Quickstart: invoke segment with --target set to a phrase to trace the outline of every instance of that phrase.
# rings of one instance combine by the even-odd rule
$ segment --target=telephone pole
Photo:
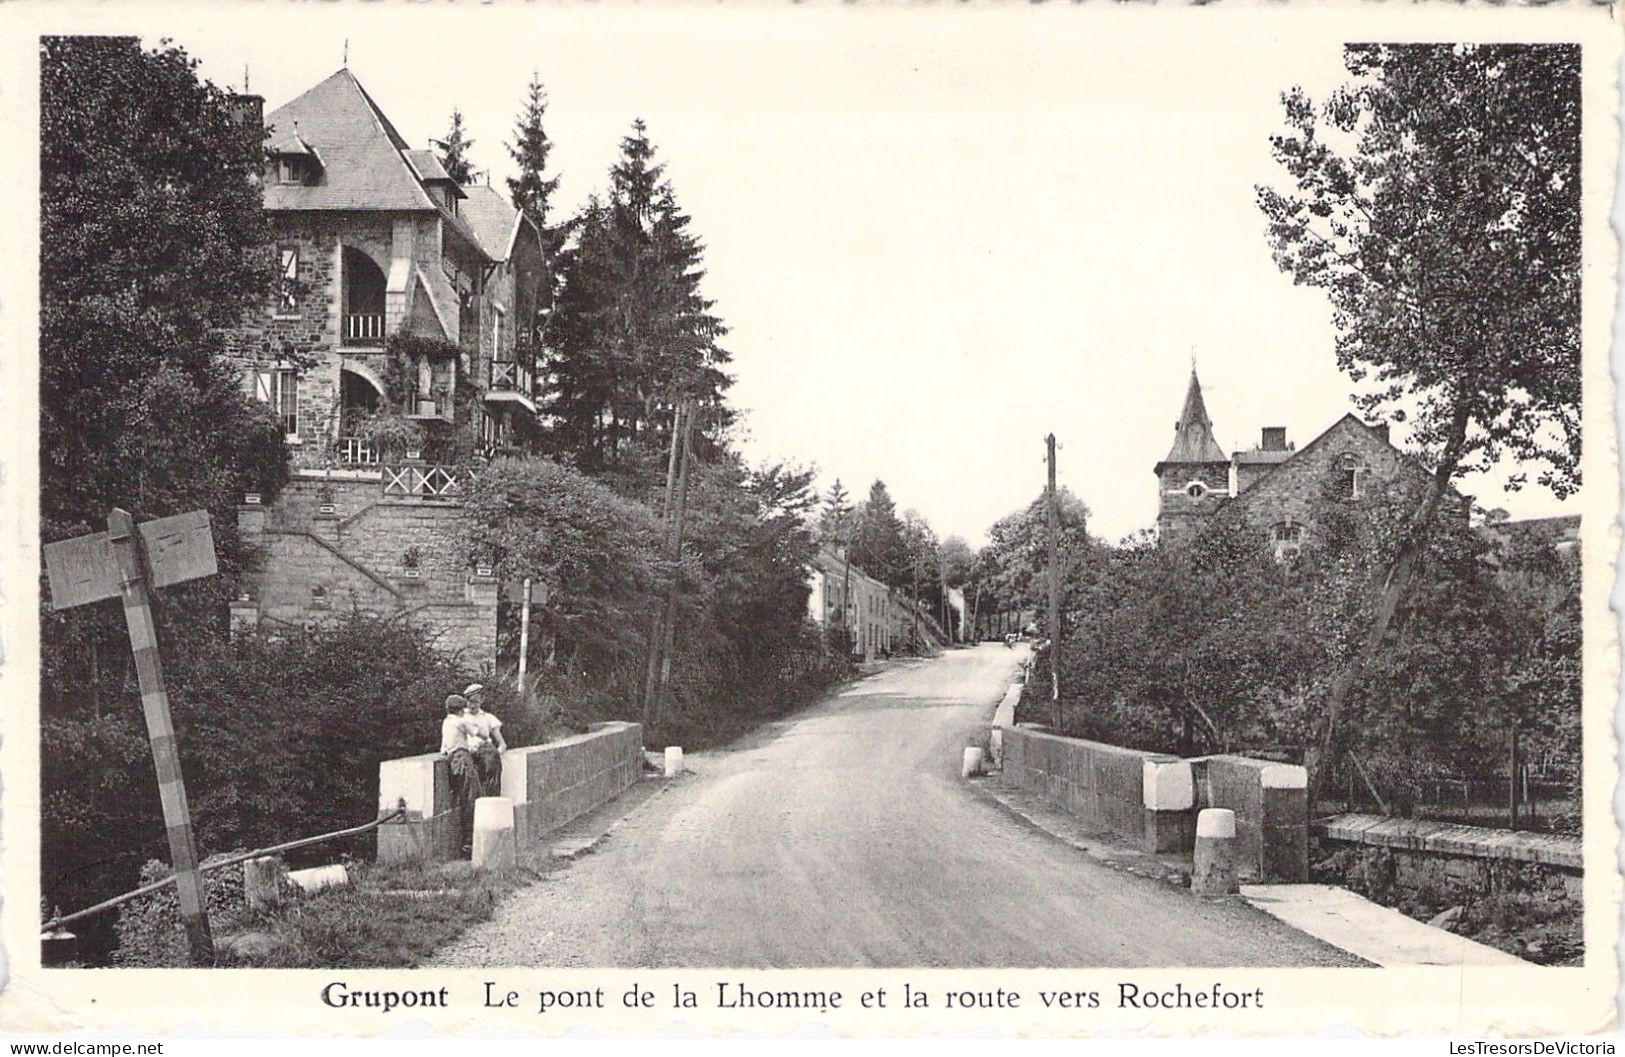
[[[1051,674],[1052,720],[1056,733],[1062,733],[1062,720],[1059,678],[1059,664],[1061,633],[1059,610],[1059,521],[1056,485],[1056,438],[1052,432],[1046,438],[1047,460],[1047,490],[1049,619],[1050,649],[1049,666]]]

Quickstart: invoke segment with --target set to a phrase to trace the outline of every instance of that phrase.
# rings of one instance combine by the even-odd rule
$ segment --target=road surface
[[[728,750],[690,756],[692,772],[627,818],[597,851],[504,900],[494,917],[439,954],[438,964],[625,967],[1198,966],[1353,964],[1354,960],[1238,902],[1204,903],[1164,884],[1110,869],[1072,847],[1018,822],[965,786],[958,773],[962,748],[991,715],[1019,656],[1001,645],[991,644],[903,664],[857,683]]]

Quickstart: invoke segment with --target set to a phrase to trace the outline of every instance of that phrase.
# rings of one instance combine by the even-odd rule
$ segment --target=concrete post
[[[962,760],[961,774],[963,778],[969,778],[979,773],[982,767],[983,759],[983,751],[980,747],[970,746],[964,749]]]
[[[245,901],[251,910],[260,911],[279,907],[286,901],[289,883],[286,865],[279,856],[264,856],[242,863]]]
[[[480,797],[475,804],[472,843],[472,865],[477,869],[500,869],[515,866],[517,855],[515,831],[514,802],[506,797]]]
[[[341,864],[331,865],[287,872],[287,879],[308,895],[329,888],[346,886],[349,882],[347,868]]]
[[[1235,894],[1238,890],[1236,869],[1235,834],[1235,816],[1232,810],[1220,808],[1209,808],[1201,810],[1197,819],[1191,886],[1192,893],[1201,897],[1215,897]]]
[[[664,775],[668,778],[673,778],[684,772],[683,749],[679,746],[668,746],[664,751]]]

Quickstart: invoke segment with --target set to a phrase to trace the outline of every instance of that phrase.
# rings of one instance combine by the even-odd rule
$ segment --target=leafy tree
[[[221,356],[220,332],[263,304],[274,275],[258,187],[265,159],[259,130],[236,119],[229,95],[197,79],[194,61],[176,47],[145,51],[133,37],[47,37],[41,44],[41,228],[40,351],[41,530],[46,542],[100,528],[111,506],[123,506],[139,521],[201,508],[210,511],[223,575],[165,590],[157,611],[161,642],[185,641],[199,648],[225,632],[226,601],[247,555],[235,532],[235,507],[244,492],[274,493],[287,476],[281,428],[265,408],[246,399],[237,373]],[[139,735],[139,702],[129,677],[129,647],[116,605],[41,612],[42,709],[48,717],[90,717]]]
[[[463,115],[459,109],[454,108],[451,115],[449,129],[444,137],[432,141],[440,150],[440,161],[449,176],[459,184],[473,183],[475,173],[468,155],[475,141],[468,137]]]
[[[547,588],[548,599],[538,634],[556,636],[565,667],[603,673],[632,669],[644,652],[643,622],[666,576],[660,553],[660,528],[652,511],[573,470],[544,458],[500,458],[487,465],[472,482],[464,504],[471,524],[464,543],[469,561],[492,560],[501,579],[530,578]]]
[[[46,37],[41,47],[41,303],[40,320],[42,513],[49,525],[70,527],[98,521],[118,502],[142,519],[197,506],[221,509],[242,490],[275,490],[284,463],[280,435],[269,415],[243,398],[237,378],[220,359],[218,333],[261,304],[273,277],[257,183],[265,160],[258,132],[234,119],[228,95],[196,79],[195,62],[177,47],[145,52],[133,37]],[[161,464],[159,456],[186,456],[180,465]]]
[[[940,557],[945,569],[945,579],[948,586],[956,588],[963,586],[970,582],[974,574],[976,558],[975,552],[963,538],[957,535],[952,535],[942,540],[939,549]]]
[[[979,552],[976,573],[981,589],[989,594],[984,611],[1040,608],[1047,597],[1047,497],[1040,495],[1025,508],[998,520],[989,531],[989,543]],[[1071,584],[1093,544],[1087,530],[1089,509],[1076,495],[1062,487],[1057,496],[1061,534],[1062,584]]]
[[[1543,466],[1538,480],[1560,497],[1579,487],[1580,49],[1573,45],[1429,45],[1350,45],[1344,59],[1353,80],[1317,108],[1300,89],[1284,95],[1288,132],[1273,138],[1275,155],[1292,181],[1289,190],[1258,189],[1276,260],[1298,283],[1326,289],[1335,314],[1338,364],[1355,380],[1372,386],[1357,397],[1362,407],[1411,424],[1414,440],[1435,455],[1435,477],[1378,589],[1368,634],[1331,693],[1320,738],[1322,754],[1333,751],[1339,714],[1381,646],[1412,580],[1450,482],[1462,471],[1491,468],[1502,455]]]
[[[570,257],[554,325],[553,386],[545,407],[553,422],[553,444],[591,472],[631,468],[646,487],[659,473],[678,402],[693,397],[700,411],[696,447],[703,457],[717,450],[733,416],[723,397],[732,380],[723,370],[731,357],[716,343],[727,330],[701,292],[703,245],[689,230],[690,218],[681,211],[641,120],[622,141],[622,155],[611,171],[608,195],[590,202],[579,219],[580,242]]]

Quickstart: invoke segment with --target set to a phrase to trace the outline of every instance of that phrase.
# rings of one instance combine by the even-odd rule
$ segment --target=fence
[[[472,474],[467,467],[437,464],[416,464],[394,465],[384,464],[382,468],[382,494],[386,496],[405,496],[446,499],[460,497],[464,485]]]

